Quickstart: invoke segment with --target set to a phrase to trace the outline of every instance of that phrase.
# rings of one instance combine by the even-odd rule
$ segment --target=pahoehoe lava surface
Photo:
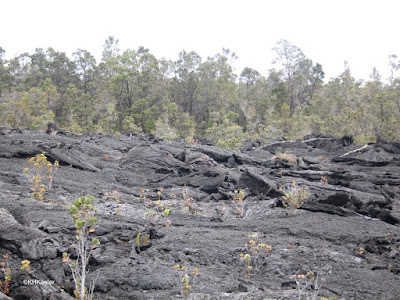
[[[191,145],[162,141],[151,136],[86,134],[76,135],[65,133],[54,135],[30,131],[0,129],[0,262],[6,253],[13,273],[9,296],[13,299],[72,299],[73,281],[68,267],[62,264],[62,252],[74,253],[75,228],[68,211],[68,205],[79,196],[89,194],[94,197],[98,220],[95,233],[102,243],[93,252],[89,267],[91,279],[97,276],[94,295],[98,299],[180,299],[180,274],[172,267],[177,264],[187,267],[189,276],[194,267],[199,268],[187,299],[297,299],[296,283],[292,275],[306,273],[311,270],[317,275],[321,286],[318,299],[336,295],[340,299],[400,299],[400,201],[400,143],[353,145],[351,137],[337,139],[327,136],[315,136],[294,142],[278,141],[260,141],[248,144],[239,151],[231,151],[203,144]],[[59,160],[60,167],[55,176],[52,189],[46,193],[42,202],[30,198],[30,185],[22,171],[27,165],[27,158],[44,152],[50,161]],[[251,234],[272,247],[263,264],[249,271],[240,257]],[[290,187],[294,181],[300,186],[308,188],[310,195],[294,213],[283,207],[281,187]],[[146,218],[144,213],[157,201],[172,208],[168,217],[162,216],[157,220]],[[243,214],[240,218],[232,196],[235,190],[243,190],[245,196]],[[139,250],[135,242],[138,232],[151,235],[149,242]],[[296,162],[275,157],[276,153],[291,153],[297,157]],[[20,270],[22,259],[31,260],[31,274]],[[37,279],[50,284],[24,284],[24,279]],[[182,200],[185,196],[191,207],[185,207]],[[9,299],[0,292],[0,299]],[[171,223],[169,227],[164,226],[168,219]]]

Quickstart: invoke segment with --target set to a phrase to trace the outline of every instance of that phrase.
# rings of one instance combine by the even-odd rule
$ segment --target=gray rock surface
[[[80,196],[90,194],[95,198],[98,221],[94,235],[100,239],[101,244],[93,252],[89,267],[89,279],[96,278],[95,299],[299,299],[294,275],[314,271],[320,286],[317,299],[336,295],[340,299],[399,299],[400,289],[400,201],[400,143],[372,144],[362,147],[353,145],[351,137],[337,139],[327,136],[309,137],[302,141],[260,141],[249,143],[240,151],[231,151],[200,144],[191,145],[165,142],[150,135],[144,136],[85,134],[78,136],[66,133],[51,135],[38,132],[0,129],[0,261],[8,253],[12,276],[9,298],[18,299],[72,299],[73,282],[70,270],[61,262],[62,252],[74,253],[75,228],[68,211],[69,204]],[[27,159],[44,151],[51,161],[58,160],[61,166],[55,175],[52,189],[44,194],[44,202],[30,198],[30,184],[21,171],[28,166]],[[284,190],[291,187],[293,180],[311,194],[293,213],[284,207]],[[253,268],[248,270],[239,254],[248,252],[249,234],[258,241],[272,246],[270,252],[258,255],[251,254]],[[192,277],[193,267],[199,268],[188,296],[181,296],[181,272],[172,267],[177,264],[187,267],[187,274]],[[171,208],[169,216],[146,217],[145,213],[155,209],[161,211],[160,204]],[[293,154],[298,158],[295,163],[273,156],[280,152]],[[245,197],[242,207],[235,201],[234,190],[243,189]],[[136,246],[138,232],[151,238],[146,245]],[[31,273],[19,270],[23,259],[31,260]],[[26,279],[46,281],[46,284],[24,284]],[[314,281],[307,293],[315,292]],[[239,209],[243,212],[243,218],[239,218]],[[305,291],[301,299],[308,299]],[[327,184],[320,181],[326,176]]]

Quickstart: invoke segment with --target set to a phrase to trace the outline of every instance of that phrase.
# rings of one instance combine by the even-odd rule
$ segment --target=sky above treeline
[[[146,47],[158,58],[176,60],[182,50],[197,52],[203,59],[221,52],[224,47],[236,53],[238,57],[234,65],[238,74],[246,67],[251,67],[266,75],[269,69],[273,67],[274,53],[272,49],[280,39],[286,39],[301,49],[307,57],[322,65],[325,72],[325,81],[338,76],[344,71],[344,62],[347,61],[354,78],[368,80],[375,66],[385,80],[390,76],[388,55],[397,54],[400,61],[400,40],[398,36],[398,15],[400,4],[398,0],[363,1],[355,0],[322,1],[318,0],[172,0],[116,0],[110,1],[96,0],[17,0],[5,0],[1,3],[0,34],[0,45],[5,51],[8,59],[25,52],[33,53],[37,47],[45,50],[50,47],[57,51],[66,52],[72,59],[72,53],[78,49],[89,50],[100,61],[104,43],[108,36],[113,36],[120,41],[120,50],[130,49],[135,50],[140,46]]]

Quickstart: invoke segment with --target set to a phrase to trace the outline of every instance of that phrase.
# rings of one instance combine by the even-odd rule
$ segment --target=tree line
[[[219,146],[235,149],[245,141],[263,138],[277,138],[296,139],[311,134],[353,135],[357,143],[374,142],[378,138],[392,141],[400,139],[400,77],[395,77],[400,65],[396,55],[388,56],[392,74],[387,83],[383,81],[378,71],[374,68],[368,81],[357,80],[352,76],[349,66],[345,65],[344,72],[325,84],[323,66],[306,57],[300,48],[286,40],[278,41],[274,50],[274,66],[265,77],[254,69],[245,67],[239,75],[235,74],[232,66],[237,56],[227,48],[204,61],[195,51],[181,51],[177,61],[156,58],[147,48],[140,47],[136,50],[121,50],[117,39],[109,37],[104,44],[101,61],[98,63],[92,54],[85,50],[77,50],[71,59],[64,53],[50,48],[45,51],[39,47],[33,54],[24,53],[9,60],[5,60],[5,50],[0,47],[0,126],[36,129],[43,129],[48,122],[55,122],[62,129],[76,133],[87,132],[107,133],[125,131],[154,134],[165,139],[186,138],[190,141],[195,136],[206,136]]]

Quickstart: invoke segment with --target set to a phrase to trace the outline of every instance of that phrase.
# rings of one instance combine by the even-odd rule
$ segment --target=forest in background
[[[39,47],[33,54],[24,53],[9,60],[5,60],[5,50],[0,47],[0,127],[10,127],[42,130],[50,122],[55,122],[60,128],[74,133],[91,132],[110,133],[124,131],[140,133],[152,133],[164,139],[170,140],[185,138],[189,143],[196,136],[205,136],[220,147],[235,149],[245,141],[266,138],[297,139],[309,134],[353,135],[357,143],[375,142],[377,138],[389,141],[400,140],[400,77],[396,76],[400,63],[396,55],[389,55],[388,60],[391,70],[390,79],[383,81],[377,69],[371,70],[370,79],[366,81],[353,79],[350,68],[346,63],[343,73],[325,83],[323,66],[306,57],[300,48],[286,40],[278,41],[274,50],[274,68],[269,70],[267,76],[252,68],[244,68],[238,76],[231,67],[237,56],[227,48],[204,60],[195,52],[182,51],[177,61],[159,59],[144,47],[134,50],[120,50],[118,40],[110,36],[105,42],[101,61],[97,62],[93,55],[85,50],[77,50],[71,59],[64,53],[50,48],[45,51]]]

